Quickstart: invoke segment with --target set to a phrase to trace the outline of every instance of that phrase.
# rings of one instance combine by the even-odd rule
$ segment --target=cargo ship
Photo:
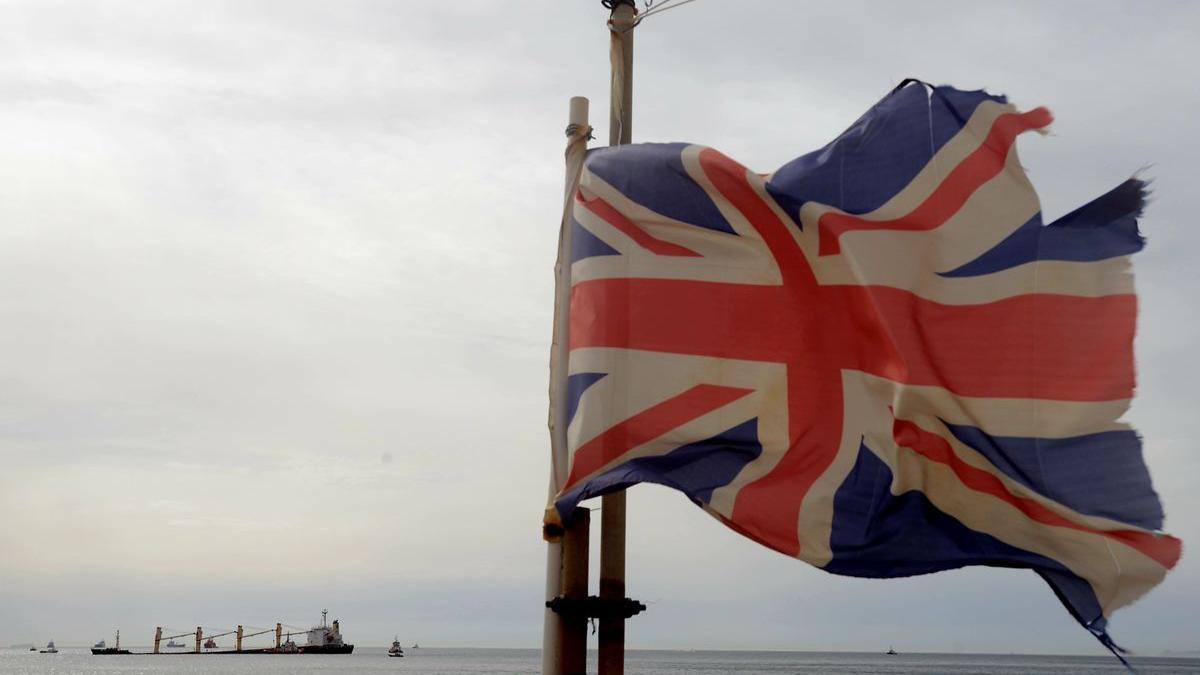
[[[155,655],[162,654],[351,654],[355,645],[345,643],[341,633],[339,621],[335,619],[331,624],[327,622],[327,610],[322,610],[321,623],[306,630],[296,628],[297,633],[306,634],[306,644],[298,644],[291,639],[292,633],[286,633],[287,641],[283,640],[284,633],[283,624],[277,623],[274,628],[247,633],[240,624],[236,629],[206,636],[202,627],[197,627],[196,631],[164,637],[162,626],[156,629],[153,644],[153,651],[138,653]],[[274,632],[274,647],[243,649],[243,639]],[[168,640],[166,647],[184,646],[173,640],[185,636],[194,637],[194,648],[184,651],[165,652],[160,648],[164,639]],[[234,650],[218,650],[215,638],[234,635]],[[92,653],[96,655],[130,654],[128,650],[119,649],[119,632],[117,648],[93,648]]]

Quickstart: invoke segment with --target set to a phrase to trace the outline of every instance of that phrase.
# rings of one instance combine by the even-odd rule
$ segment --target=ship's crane
[[[198,626],[195,631],[184,632],[173,635],[163,636],[163,627],[157,627],[154,640],[153,654],[161,654],[160,644],[163,639],[171,640],[187,636],[195,636],[195,653],[201,652],[201,644],[205,637],[210,639],[235,634],[236,636],[235,651],[241,652],[244,638],[253,637],[274,632],[276,636],[275,645],[276,650],[281,646],[282,624],[277,624],[274,628],[265,629],[250,633],[244,633],[243,626],[239,625],[237,629],[210,635],[204,635],[202,628]]]

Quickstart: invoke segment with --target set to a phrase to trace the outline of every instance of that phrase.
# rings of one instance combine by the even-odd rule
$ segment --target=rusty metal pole
[[[609,146],[631,143],[632,129],[633,36],[637,11],[632,0],[617,0],[613,5],[609,23],[610,35],[611,90]],[[625,599],[626,493],[622,491],[602,497],[601,514],[601,549],[599,598],[610,603],[618,603]],[[606,615],[599,618],[598,663],[600,675],[624,675],[625,620],[623,616]]]

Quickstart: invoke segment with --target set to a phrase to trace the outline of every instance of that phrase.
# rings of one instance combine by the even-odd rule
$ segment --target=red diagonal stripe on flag
[[[967,463],[956,454],[948,441],[936,434],[926,431],[910,421],[896,419],[893,428],[893,435],[897,445],[910,449],[929,460],[947,466],[966,488],[993,496],[1013,506],[1029,519],[1044,525],[1067,528],[1121,541],[1167,568],[1173,567],[1180,557],[1181,545],[1178,539],[1135,530],[1107,531],[1097,530],[1067,519],[1036,500],[1013,494],[999,478],[988,472]]]
[[[571,471],[563,490],[567,490],[585,477],[634,448],[653,440],[690,421],[750,394],[753,390],[749,389],[708,384],[701,384],[643,411],[608,429],[578,449],[574,454]]]
[[[599,197],[585,198],[582,191],[576,191],[575,201],[632,239],[640,246],[658,255],[677,257],[703,257],[698,253],[680,245],[657,238],[651,235],[618,211],[615,207]]]
[[[1038,108],[1022,114],[1008,113],[998,116],[982,144],[955,167],[926,199],[908,214],[892,220],[874,221],[838,212],[824,213],[819,220],[819,254],[823,256],[840,253],[839,237],[846,232],[872,230],[926,231],[939,227],[960,210],[969,198],[984,184],[1002,171],[1008,154],[1017,136],[1023,132],[1048,126],[1054,119],[1047,108]]]

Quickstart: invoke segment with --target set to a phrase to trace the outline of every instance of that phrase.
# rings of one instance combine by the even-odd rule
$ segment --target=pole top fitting
[[[618,34],[623,34],[633,29],[638,23],[638,11],[634,0],[602,0],[602,4],[611,11],[608,25],[611,31]]]

